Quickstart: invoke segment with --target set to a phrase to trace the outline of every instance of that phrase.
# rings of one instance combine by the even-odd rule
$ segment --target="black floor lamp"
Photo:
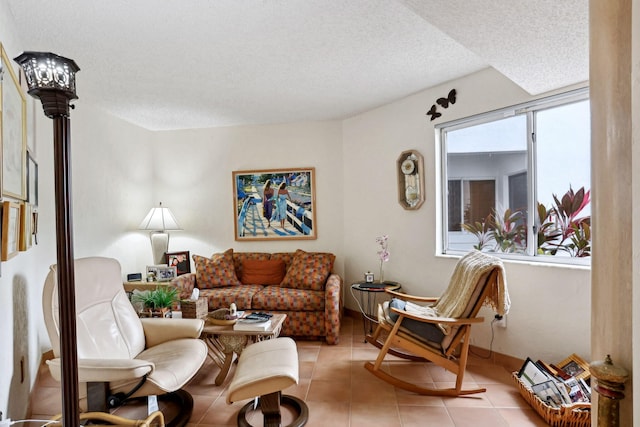
[[[73,246],[72,233],[70,130],[69,109],[71,100],[77,99],[75,91],[75,73],[80,70],[74,61],[51,53],[41,52],[24,52],[14,60],[23,68],[28,87],[28,93],[42,102],[45,115],[53,120],[54,136],[55,209],[56,213],[57,259],[57,275],[59,298],[61,374],[62,400],[62,423],[67,426],[79,426],[79,402],[76,319]]]

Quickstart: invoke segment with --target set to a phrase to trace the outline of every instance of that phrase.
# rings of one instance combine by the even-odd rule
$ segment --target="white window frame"
[[[440,247],[435,250],[442,255],[463,255],[463,251],[448,249],[449,242],[448,219],[448,197],[447,192],[449,179],[464,180],[458,176],[447,177],[447,151],[446,136],[447,132],[487,123],[521,114],[526,115],[527,131],[528,202],[527,229],[527,253],[514,254],[500,252],[490,253],[500,258],[558,264],[577,265],[591,265],[591,258],[562,257],[549,255],[536,255],[537,245],[537,234],[533,231],[537,214],[531,207],[536,205],[537,198],[536,185],[536,148],[534,131],[536,127],[536,112],[569,104],[589,100],[589,88],[581,88],[564,93],[547,97],[452,121],[439,124],[435,126],[436,142],[440,155],[440,181],[439,190],[441,198],[441,211],[438,225],[441,231]]]

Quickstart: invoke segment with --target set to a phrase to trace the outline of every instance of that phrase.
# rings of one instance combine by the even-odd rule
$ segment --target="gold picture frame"
[[[279,240],[305,240],[317,239],[315,181],[315,167],[293,168],[258,170],[232,171],[233,186],[234,232],[236,241],[260,240],[264,241]]]
[[[5,262],[18,254],[19,250],[20,228],[20,204],[16,202],[4,201],[2,204],[2,228],[1,251],[0,259]]]
[[[586,381],[590,377],[589,364],[579,356],[576,354],[572,354],[556,366],[568,375],[572,376],[577,379],[582,379]]]
[[[2,44],[0,44],[1,67],[0,92],[1,131],[0,136],[2,144],[2,168],[1,181],[2,195],[22,200],[26,200],[26,155],[27,139],[26,116],[26,96],[21,88],[20,84]]]
[[[33,232],[32,231],[33,224],[32,215],[32,204],[24,202],[20,204],[20,232],[19,251],[27,251],[32,245]]]

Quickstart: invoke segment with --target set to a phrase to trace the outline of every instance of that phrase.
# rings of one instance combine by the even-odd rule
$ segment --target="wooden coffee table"
[[[227,376],[234,358],[234,353],[239,356],[244,348],[250,343],[273,338],[278,337],[287,314],[272,314],[270,329],[263,331],[234,331],[232,325],[227,325],[223,326],[206,323],[202,332],[201,336],[209,348],[208,355],[221,370],[215,380],[215,385],[221,385]]]

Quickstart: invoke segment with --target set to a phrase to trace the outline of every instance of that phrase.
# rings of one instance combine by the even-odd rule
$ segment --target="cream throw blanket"
[[[486,274],[490,274],[493,270],[497,270],[497,280],[489,284],[491,288],[483,304],[490,306],[498,315],[504,315],[508,313],[511,304],[508,292],[503,263],[500,259],[478,251],[472,251],[459,260],[451,277],[449,285],[443,294],[432,308],[439,317],[459,318],[463,314],[466,308],[479,280]],[[445,333],[449,332],[447,327],[442,327]]]
[[[500,259],[478,251],[472,251],[459,260],[450,279],[449,285],[434,307],[439,316],[456,318],[462,315],[477,284],[484,274],[489,274],[497,268],[497,279],[495,283],[491,283],[492,288],[483,304],[488,305],[499,315],[504,315],[508,313],[511,303],[509,297],[503,264]]]

